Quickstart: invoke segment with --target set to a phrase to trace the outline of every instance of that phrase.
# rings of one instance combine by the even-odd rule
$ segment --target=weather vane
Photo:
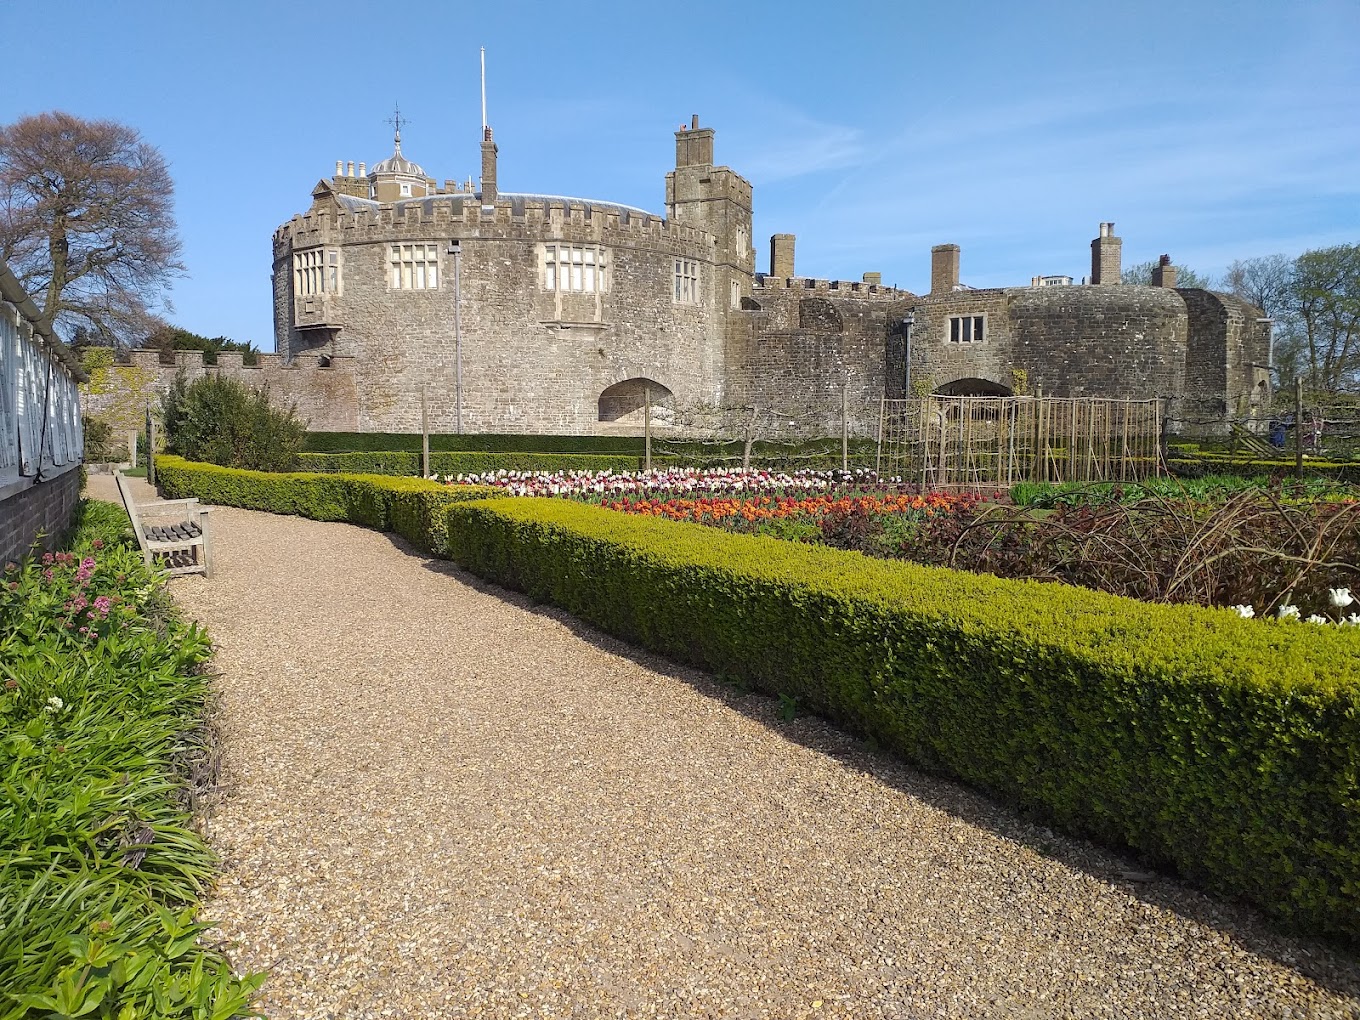
[[[394,126],[394,143],[399,150],[401,139],[401,126],[404,123],[409,125],[409,119],[400,117],[399,104],[394,103],[394,117],[388,118],[385,122]]]

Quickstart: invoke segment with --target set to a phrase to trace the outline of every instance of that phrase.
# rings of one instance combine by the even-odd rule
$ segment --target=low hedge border
[[[206,503],[300,516],[319,521],[347,522],[400,534],[419,548],[443,556],[447,548],[447,509],[456,502],[500,496],[500,490],[485,486],[450,486],[422,479],[370,474],[335,474],[310,472],[266,473],[192,462],[165,454],[156,461],[157,480],[168,498],[196,497]]]
[[[1145,604],[1063,585],[1009,581],[622,514],[557,499],[509,499],[461,504],[449,510],[450,554],[473,573],[551,603],[631,643],[788,697],[930,770],[946,773],[1036,810],[1066,830],[1134,849],[1155,864],[1171,866],[1222,894],[1246,898],[1287,925],[1355,939],[1360,927],[1360,639],[1341,629],[1240,619],[1228,611]]]
[[[574,471],[638,471],[643,464],[638,456],[601,454],[597,455],[536,453],[459,452],[432,452],[430,458],[431,473],[455,478],[458,474],[479,474],[498,470],[543,472]],[[323,473],[374,474],[396,476],[419,476],[421,472],[421,456],[420,452],[387,451],[381,452],[325,453],[303,453],[298,456],[300,470]],[[678,462],[676,458],[653,457],[654,468],[672,466]]]
[[[1225,895],[1243,897],[1288,926],[1354,939],[1360,934],[1360,639],[1341,629],[1240,619],[1229,611],[1145,604],[1069,586],[1014,581],[864,557],[859,554],[612,512],[584,504],[554,499],[475,499],[487,489],[445,487],[415,479],[314,474],[267,475],[164,459],[166,492],[220,503],[395,529],[429,552],[450,556],[475,574],[553,604],[631,643],[782,695],[930,770],[949,774],[1039,812],[1066,830],[1130,848]],[[445,518],[419,524],[384,509],[393,492],[424,492],[408,509]]]

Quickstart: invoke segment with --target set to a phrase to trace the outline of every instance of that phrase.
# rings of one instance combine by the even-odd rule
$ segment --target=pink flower
[[[93,603],[94,608],[100,615],[107,616],[112,605],[112,599],[108,596],[98,596]]]
[[[52,553],[45,553],[42,558],[42,564],[46,566],[51,565],[54,561],[54,557]]]
[[[95,538],[91,544],[94,549],[99,550],[104,547],[104,543],[102,539]]]

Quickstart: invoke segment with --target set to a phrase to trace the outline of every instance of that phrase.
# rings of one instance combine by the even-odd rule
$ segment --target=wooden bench
[[[171,574],[203,573],[205,577],[211,576],[212,567],[210,533],[208,523],[209,508],[201,506],[196,498],[136,503],[128,481],[119,471],[116,475],[119,490],[147,565],[164,568]]]

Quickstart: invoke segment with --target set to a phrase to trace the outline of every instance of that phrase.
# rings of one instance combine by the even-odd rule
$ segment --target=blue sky
[[[156,0],[0,0],[0,36],[7,40],[0,120],[52,109],[131,124],[168,156],[176,182],[176,208],[189,274],[173,284],[174,321],[190,330],[272,346],[269,278],[272,231],[309,204],[310,189],[342,159],[374,163],[391,153],[391,108],[402,105],[404,150],[438,180],[478,174],[478,46],[486,46],[490,119],[499,145],[501,189],[592,197],[663,211],[664,173],[674,164],[673,130],[693,113],[717,130],[716,158],[753,181],[758,268],[766,268],[770,233],[795,232],[799,275],[852,279],[876,269],[888,284],[927,290],[931,244],[960,243],[963,280],[975,286],[1024,285],[1035,273],[1085,275],[1098,222],[1115,221],[1127,265],[1168,252],[1180,264],[1217,275],[1234,259],[1360,241],[1360,4],[1356,0],[1121,3],[706,3],[487,4]]]

